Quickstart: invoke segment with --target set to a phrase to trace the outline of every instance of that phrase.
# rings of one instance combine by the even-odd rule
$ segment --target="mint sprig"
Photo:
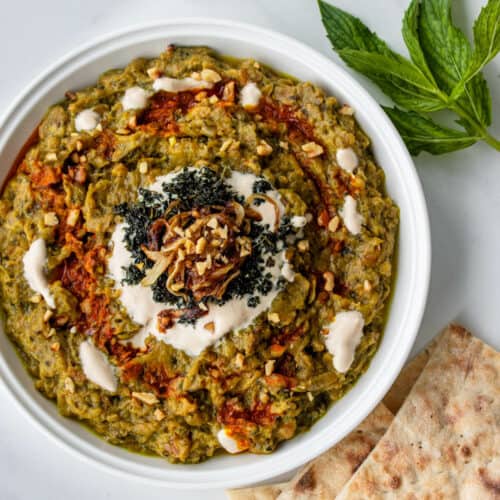
[[[489,0],[474,24],[474,49],[470,44],[463,32],[454,25],[451,14],[451,0],[412,0],[404,16],[402,32],[411,60],[391,50],[388,45],[357,18],[338,8],[319,0],[319,6],[323,23],[333,47],[346,64],[374,81],[398,107],[384,108],[401,134],[411,153],[417,156],[422,150],[434,154],[441,154],[465,148],[482,139],[500,152],[500,141],[490,135],[487,128],[491,123],[491,96],[482,72],[483,67],[500,52],[500,0]],[[432,119],[429,113],[448,108],[457,115],[456,123],[462,128],[458,129],[443,126]]]

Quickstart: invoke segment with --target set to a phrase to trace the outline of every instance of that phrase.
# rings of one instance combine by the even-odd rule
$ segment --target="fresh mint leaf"
[[[415,111],[436,111],[445,107],[445,103],[429,69],[424,70],[390,49],[387,44],[365,26],[362,21],[348,13],[323,1],[318,0],[323,22],[327,30],[327,34],[334,48],[342,59],[351,67],[365,75],[373,81],[390,97],[399,105]],[[425,61],[421,50],[421,60],[425,67]]]
[[[482,138],[461,131],[442,126],[430,119],[415,112],[407,112],[397,108],[393,108],[383,107],[395,125],[412,155],[417,155],[424,150],[435,155],[447,153],[469,147]]]
[[[500,0],[489,0],[488,4],[482,9],[474,24],[473,28],[475,45],[471,63],[465,76],[453,90],[452,97],[455,97],[463,93],[465,84],[477,75],[487,63],[491,61],[496,56],[500,50]]]
[[[397,54],[390,56],[382,54],[350,49],[338,50],[338,54],[349,66],[363,74],[373,81],[397,104],[408,109],[416,111],[434,111],[445,108],[445,104],[439,96],[438,89],[425,76],[419,69],[408,60]]]
[[[494,57],[499,51],[500,0],[489,0],[488,4],[482,11],[474,26],[475,47],[474,51],[461,31],[453,24],[451,16],[451,0],[412,0],[403,20],[403,35],[410,55],[411,61],[393,51],[374,33],[357,18],[323,0],[318,0],[323,22],[333,47],[348,65],[374,81],[395,103],[409,111],[396,108],[386,108],[413,155],[423,151],[439,154],[467,147],[479,140],[483,140],[500,152],[500,142],[488,132],[487,127],[491,122],[491,98],[487,84],[481,73],[482,66]],[[446,108],[458,115],[458,122],[466,131],[443,127],[422,113],[435,111]]]
[[[481,10],[480,14],[475,22],[473,27],[475,47],[473,55],[473,66],[479,70],[483,67],[497,55],[500,50],[500,0],[490,0],[486,6]]]
[[[390,55],[394,54],[384,41],[382,40],[356,17],[340,9],[321,0],[318,1],[319,7],[323,23],[327,31],[327,35],[333,47],[336,51],[344,49],[353,49],[382,54]]]
[[[451,91],[467,70],[471,59],[471,50],[469,42],[461,31],[453,25],[451,17],[451,0],[422,0],[419,19],[419,32],[421,45],[428,64],[436,80],[442,89],[447,92]]]
[[[451,15],[451,0],[422,0],[419,21],[419,38],[426,61],[440,88],[448,94],[452,93],[455,88],[463,80],[467,73],[472,60],[472,50],[469,42],[465,36],[453,23]],[[482,75],[478,73],[463,88],[463,94],[459,96],[455,94],[459,106],[472,116],[474,120],[484,126],[491,125],[491,100],[487,85]]]
[[[413,63],[422,71],[430,81],[435,82],[434,78],[427,64],[426,59],[420,44],[419,33],[419,23],[420,5],[419,0],[412,0],[408,8],[405,13],[403,20],[402,32],[404,40]]]

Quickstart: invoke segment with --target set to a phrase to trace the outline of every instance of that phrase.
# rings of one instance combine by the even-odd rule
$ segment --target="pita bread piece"
[[[287,484],[279,496],[277,500],[304,500],[308,499],[323,500],[334,498],[362,463],[385,433],[394,416],[387,410],[383,404],[379,404],[371,414],[353,431],[341,441],[310,463]]]
[[[341,500],[392,498],[416,499],[425,498],[500,499],[500,354],[459,326],[451,325],[439,338],[434,352],[387,432],[337,497]]]
[[[226,493],[229,500],[273,500],[277,498],[283,489],[286,485],[286,482],[281,484],[273,484],[247,488],[230,490],[227,490]]]
[[[396,415],[422,371],[426,365],[431,355],[434,350],[439,337],[437,337],[430,342],[422,351],[405,365],[397,378],[384,398],[383,403],[392,414]]]

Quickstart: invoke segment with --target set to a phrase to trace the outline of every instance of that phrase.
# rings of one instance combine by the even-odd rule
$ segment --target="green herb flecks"
[[[361,20],[338,8],[319,0],[319,6],[323,23],[333,47],[346,64],[374,81],[398,107],[384,108],[398,129],[411,153],[417,156],[422,150],[434,154],[441,154],[465,148],[481,140],[500,151],[500,141],[490,135],[487,128],[491,123],[491,96],[482,72],[483,67],[497,55],[500,49],[500,0],[489,0],[474,24],[474,47],[472,48],[465,35],[453,23],[451,12],[451,0],[412,0],[404,16],[402,32],[411,60],[391,50],[384,41],[363,24]],[[430,113],[444,109],[451,110],[458,118],[455,122],[462,128],[456,129],[442,126],[431,118]]]

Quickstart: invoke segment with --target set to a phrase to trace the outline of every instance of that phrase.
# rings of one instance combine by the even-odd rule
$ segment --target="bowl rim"
[[[392,131],[390,152],[394,155],[396,151],[407,167],[405,174],[411,187],[413,214],[418,213],[418,217],[412,221],[418,229],[418,282],[413,293],[417,300],[410,313],[410,330],[405,332],[405,341],[398,352],[390,377],[385,377],[384,382],[372,387],[370,403],[363,405],[363,410],[345,426],[343,435],[336,440],[317,443],[313,453],[304,449],[300,456],[288,457],[288,461],[264,467],[253,466],[251,471],[245,471],[245,477],[213,480],[208,476],[212,473],[198,474],[194,471],[186,474],[184,470],[172,473],[167,477],[143,474],[149,470],[147,466],[134,468],[125,466],[132,461],[118,458],[93,446],[69,430],[39,406],[10,369],[2,351],[0,351],[0,378],[17,405],[42,432],[71,453],[86,462],[119,476],[144,482],[181,489],[201,489],[239,486],[263,481],[287,472],[305,463],[332,446],[358,425],[379,403],[399,373],[411,350],[421,323],[429,290],[431,263],[431,240],[428,214],[421,183],[410,155],[393,124],[374,99],[345,69],[313,48],[293,38],[276,31],[247,23],[208,17],[179,17],[135,24],[92,39],[59,58],[22,90],[4,113],[0,115],[0,153],[17,125],[15,114],[21,108],[20,116],[29,116],[35,102],[30,102],[29,96],[39,87],[46,85],[45,91],[50,90],[50,80],[63,70],[69,63],[76,64],[75,71],[79,68],[78,60],[91,55],[112,42],[139,34],[145,35],[150,31],[181,26],[200,26],[208,29],[218,27],[235,30],[231,38],[238,40],[238,30],[271,39],[303,54],[340,75],[349,83],[351,91],[374,107],[374,120],[382,123],[387,130]],[[175,476],[183,476],[183,481]]]

